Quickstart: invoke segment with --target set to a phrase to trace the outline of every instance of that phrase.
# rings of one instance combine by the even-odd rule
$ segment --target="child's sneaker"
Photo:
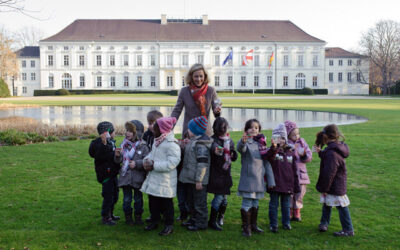
[[[278,227],[274,226],[270,226],[270,231],[273,233],[278,233]]]
[[[334,233],[334,236],[339,237],[349,237],[354,236],[354,231],[342,231],[344,230],[337,232]]]
[[[319,231],[322,232],[326,232],[328,230],[328,226],[320,224],[319,227]]]
[[[288,225],[283,225],[283,229],[286,230],[291,230],[292,228],[290,224],[286,224]]]
[[[102,224],[105,225],[112,226],[116,225],[116,222],[111,219],[113,218],[109,217],[103,217],[102,220]]]

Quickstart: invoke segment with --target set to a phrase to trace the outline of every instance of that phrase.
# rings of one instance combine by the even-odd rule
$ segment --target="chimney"
[[[167,15],[165,14],[161,14],[161,25],[167,25]]]
[[[206,15],[202,15],[202,25],[208,25],[208,15],[204,14]]]

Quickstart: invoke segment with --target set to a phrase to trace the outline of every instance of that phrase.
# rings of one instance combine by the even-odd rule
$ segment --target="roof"
[[[40,57],[40,51],[39,46],[26,46],[21,49],[17,51],[16,50],[17,57]]]
[[[309,35],[290,21],[260,20],[209,20],[208,25],[192,22],[169,22],[163,26],[160,19],[137,20],[133,19],[122,19],[118,20],[112,19],[78,19],[56,34],[42,41],[46,42],[51,41],[109,41],[113,42],[130,41],[138,41],[183,42],[188,41],[193,42],[200,41],[227,42],[247,42],[251,41],[258,42],[315,42],[324,43],[324,41]]]
[[[325,58],[366,58],[367,56],[347,51],[341,48],[337,47],[326,47],[325,50]]]

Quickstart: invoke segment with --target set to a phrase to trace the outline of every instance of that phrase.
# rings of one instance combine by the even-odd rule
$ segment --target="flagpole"
[[[232,53],[232,61],[231,59],[232,67],[232,91],[233,95],[235,93],[234,86],[234,67],[233,52],[233,47],[231,51]]]
[[[255,58],[254,49],[253,52],[253,58],[252,62],[253,66],[253,94],[254,96],[255,88],[255,75],[254,70]]]

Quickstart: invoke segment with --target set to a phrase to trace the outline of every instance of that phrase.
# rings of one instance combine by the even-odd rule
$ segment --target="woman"
[[[188,122],[192,119],[199,116],[206,116],[209,120],[210,109],[212,108],[215,117],[219,117],[221,110],[221,106],[214,101],[218,99],[217,94],[214,88],[208,85],[209,82],[208,75],[202,64],[194,64],[190,69],[186,77],[186,82],[188,86],[182,88],[179,94],[177,102],[170,116],[174,117],[178,120],[183,109],[185,108],[182,138],[188,138],[187,132],[188,128]],[[211,123],[209,123],[206,132],[208,136],[212,135]]]

